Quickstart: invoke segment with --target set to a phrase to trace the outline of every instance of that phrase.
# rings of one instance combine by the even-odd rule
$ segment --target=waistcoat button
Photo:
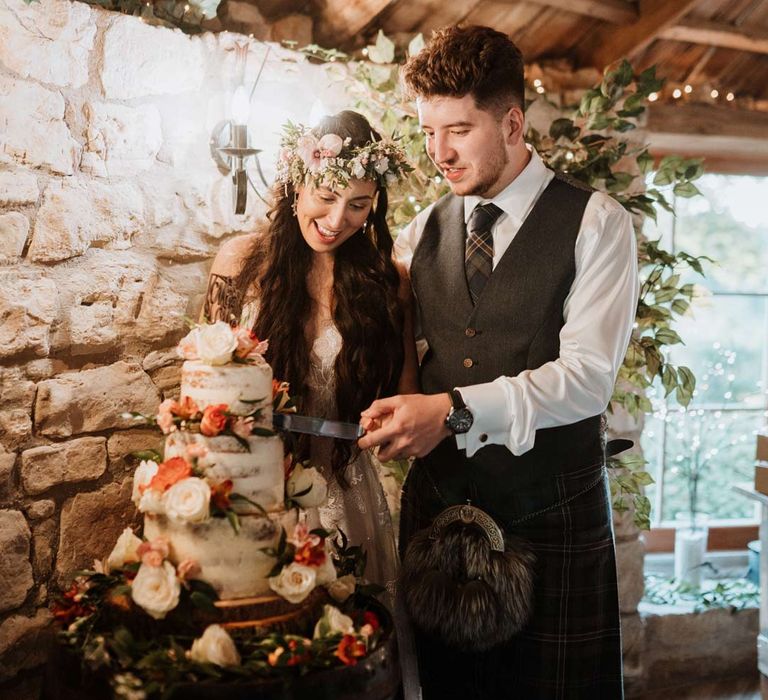
[[[465,329],[465,335],[470,338],[474,337],[476,334],[476,330],[470,327]]]
[[[465,358],[463,361],[463,366],[466,368],[470,368],[474,365],[474,361],[470,358]]]

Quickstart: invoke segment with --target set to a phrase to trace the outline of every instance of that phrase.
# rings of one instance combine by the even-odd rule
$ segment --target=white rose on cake
[[[350,634],[354,634],[354,624],[352,618],[344,614],[337,608],[331,605],[325,604],[323,610],[323,616],[317,623],[314,629],[313,638],[317,639],[337,634],[345,635]]]
[[[269,584],[271,589],[290,603],[296,604],[302,602],[316,586],[316,569],[311,567],[300,564],[294,563],[284,567],[277,576],[269,578]]]
[[[189,653],[189,659],[199,663],[211,663],[223,667],[240,665],[241,658],[232,639],[225,629],[215,624],[207,627],[202,636],[194,641]]]
[[[107,560],[107,566],[109,570],[123,567],[125,564],[139,561],[138,549],[142,542],[133,532],[130,527],[123,530]]]
[[[197,326],[180,341],[178,348],[179,354],[186,359],[198,359],[206,364],[213,365],[222,365],[227,363],[232,359],[232,355],[238,346],[237,338],[231,327],[225,321],[218,321],[212,324]]]
[[[180,585],[173,566],[169,561],[164,561],[161,566],[152,566],[144,563],[140,566],[138,572],[131,585],[131,594],[133,601],[155,619],[163,619],[167,613],[178,605],[180,592]]]
[[[331,582],[327,587],[328,592],[334,600],[340,603],[344,602],[354,593],[356,586],[356,580],[354,574],[348,574]]]
[[[172,521],[184,523],[198,523],[206,521],[210,514],[210,503],[211,489],[206,481],[197,477],[188,477],[177,482],[170,487],[164,496],[165,513]]]
[[[148,488],[143,493],[137,506],[138,510],[142,513],[149,513],[162,515],[165,514],[165,503],[164,498],[165,494],[158,492],[157,490]]]
[[[132,498],[133,503],[138,506],[141,500],[146,488],[157,473],[159,468],[157,462],[150,460],[142,460],[134,473],[133,483]]]
[[[298,462],[286,482],[286,495],[302,508],[308,508],[320,506],[326,502],[328,490],[326,480],[315,467],[305,467]]]

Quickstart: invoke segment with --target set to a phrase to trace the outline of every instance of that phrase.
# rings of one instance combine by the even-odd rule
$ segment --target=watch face
[[[471,427],[473,423],[473,416],[470,410],[467,407],[453,410],[447,419],[448,427],[455,433],[459,434],[466,433]]]

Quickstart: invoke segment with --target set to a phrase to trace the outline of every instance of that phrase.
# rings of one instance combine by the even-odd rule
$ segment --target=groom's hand
[[[417,394],[401,395],[374,401],[370,407],[361,413],[361,424],[373,427],[365,429],[370,431],[357,442],[362,449],[380,446],[378,457],[381,461],[410,457],[420,457],[426,455],[445,438],[452,434],[444,422],[451,407],[450,397],[447,393],[430,395]]]

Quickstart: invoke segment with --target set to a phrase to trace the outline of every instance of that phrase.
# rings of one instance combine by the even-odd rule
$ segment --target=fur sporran
[[[468,505],[451,507],[439,514],[432,526],[417,533],[409,544],[402,565],[399,583],[405,604],[414,624],[424,632],[440,639],[444,644],[468,652],[484,651],[508,640],[524,626],[531,614],[533,597],[533,568],[535,557],[528,544],[520,538],[505,535],[489,515],[477,508]]]

